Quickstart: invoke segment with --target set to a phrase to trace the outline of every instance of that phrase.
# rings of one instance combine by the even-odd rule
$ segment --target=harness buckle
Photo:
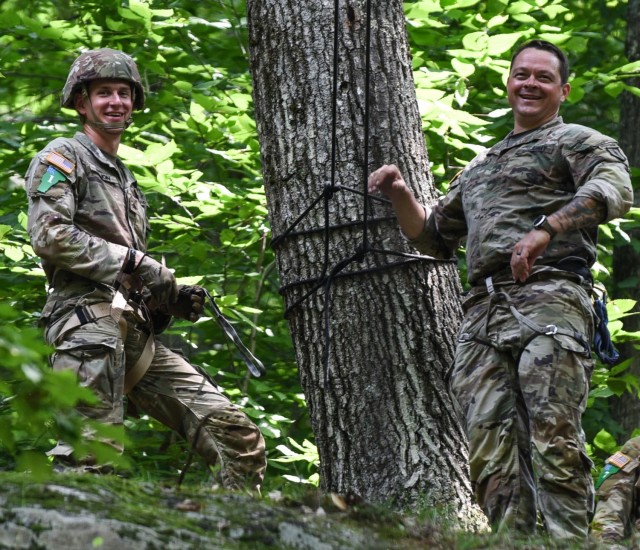
[[[545,335],[555,335],[558,331],[558,327],[555,325],[547,325],[545,328]]]

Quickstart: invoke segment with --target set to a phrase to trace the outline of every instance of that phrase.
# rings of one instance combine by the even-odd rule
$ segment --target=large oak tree
[[[413,252],[400,234],[389,205],[366,196],[364,181],[368,172],[382,163],[399,164],[418,198],[427,203],[435,198],[417,103],[401,1],[373,2],[369,45],[371,70],[369,101],[367,110],[367,17],[365,1],[340,3],[336,28],[331,2],[300,3],[288,0],[252,0],[248,2],[251,66],[265,187],[281,283],[298,364],[321,461],[321,482],[325,491],[406,505],[444,503],[469,525],[479,521],[471,501],[465,438],[444,379],[451,363],[460,316],[460,286],[455,264],[394,255]],[[333,71],[334,33],[337,29],[337,73]],[[332,114],[334,84],[337,92],[335,119]],[[335,120],[335,156],[332,151]],[[370,138],[364,141],[368,122]]]

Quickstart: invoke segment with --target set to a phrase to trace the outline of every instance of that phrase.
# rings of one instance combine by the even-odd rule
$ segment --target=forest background
[[[318,459],[286,321],[272,249],[252,105],[245,3],[241,1],[199,2],[192,0],[158,1],[29,1],[3,1],[0,19],[0,291],[0,469],[46,473],[50,466],[43,453],[60,437],[107,459],[126,461],[136,477],[173,480],[185,467],[189,448],[151,419],[130,417],[126,422],[126,456],[118,459],[108,449],[83,441],[73,407],[77,400],[89,398],[70,375],[50,372],[38,318],[45,299],[45,278],[26,236],[26,198],[22,178],[33,155],[55,136],[73,134],[78,128],[75,112],[59,109],[59,99],[71,62],[84,49],[110,47],[124,50],[137,60],[147,93],[146,108],[127,132],[118,153],[136,176],[151,205],[151,256],[164,257],[182,282],[206,286],[247,344],[267,367],[266,376],[253,378],[212,317],[192,325],[177,321],[165,336],[217,380],[226,393],[257,422],[266,438],[270,464],[266,490],[318,483]],[[621,117],[621,93],[639,94],[628,82],[640,73],[640,62],[630,62],[625,55],[627,3],[618,1],[536,0],[427,0],[405,3],[416,90],[433,174],[444,192],[451,177],[478,152],[503,137],[512,127],[504,86],[512,46],[531,37],[547,39],[563,47],[570,55],[572,91],[561,113],[566,121],[589,125],[617,139]],[[629,369],[634,359],[630,354],[612,369],[597,365],[584,424],[593,460],[598,464],[633,432],[612,414],[614,399],[626,393],[637,397],[640,383]],[[613,281],[612,268],[616,246],[630,246],[638,254],[640,244],[634,237],[640,214],[636,207],[627,218],[602,226],[599,257],[593,275],[609,290],[609,325],[615,341],[632,350],[640,335],[623,327],[623,318],[638,311],[631,296],[638,289],[638,278]],[[209,475],[196,460],[185,474],[196,481]],[[120,437],[103,426],[94,426],[102,435]],[[633,167],[634,187],[637,191],[640,172]]]

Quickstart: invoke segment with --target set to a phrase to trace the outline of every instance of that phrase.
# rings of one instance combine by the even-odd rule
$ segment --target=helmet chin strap
[[[128,128],[133,123],[133,119],[131,116],[123,122],[119,123],[106,123],[97,121],[97,116],[94,110],[86,88],[82,88],[82,96],[87,100],[88,108],[93,119],[91,120],[85,116],[85,123],[99,130],[123,130]]]
[[[122,123],[105,123],[92,121],[87,118],[85,123],[97,129],[107,130],[122,129],[122,130],[127,129],[133,122],[133,120],[130,116],[127,120]]]

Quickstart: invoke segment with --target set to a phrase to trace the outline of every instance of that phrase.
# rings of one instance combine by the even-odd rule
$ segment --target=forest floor
[[[0,472],[0,549],[23,550],[86,550],[95,548],[105,550],[193,550],[223,549],[227,550],[294,549],[313,550],[376,549],[460,549],[508,549],[545,550],[549,548],[584,548],[584,544],[557,546],[544,539],[518,539],[513,536],[463,532],[454,528],[435,513],[408,515],[365,504],[345,507],[340,500],[319,496],[317,491],[302,492],[296,497],[286,497],[276,492],[260,497],[199,487],[174,487],[134,479],[73,473],[53,474],[50,478],[35,480],[31,475]]]

